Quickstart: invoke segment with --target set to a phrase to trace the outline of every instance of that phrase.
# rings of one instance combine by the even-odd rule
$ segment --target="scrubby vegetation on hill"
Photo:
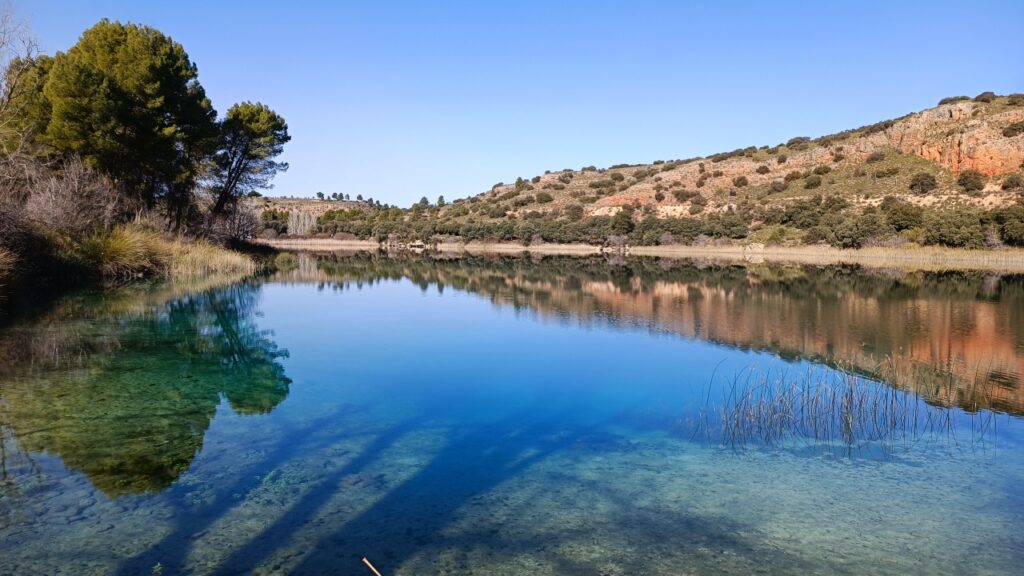
[[[944,99],[940,107],[819,138],[796,137],[775,146],[750,147],[701,158],[655,162],[649,165],[617,165],[603,170],[589,165],[579,170],[566,169],[496,185],[479,195],[443,204],[430,204],[425,198],[410,208],[352,206],[319,214],[310,235],[390,241],[442,240],[654,245],[729,242],[756,242],[787,245],[824,243],[846,248],[927,244],[974,248],[1024,245],[1017,230],[1024,217],[1021,198],[1024,193],[1024,136],[1014,128],[1024,121],[1024,99],[984,93],[972,98]]]

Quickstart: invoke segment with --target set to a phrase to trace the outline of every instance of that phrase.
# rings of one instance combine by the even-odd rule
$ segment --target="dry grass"
[[[156,232],[137,225],[128,225],[95,233],[71,249],[73,259],[107,279],[119,280],[149,276],[192,277],[213,274],[244,272],[249,273],[255,271],[256,265],[249,257],[202,241],[188,243],[177,240],[169,240]]]
[[[246,273],[252,273],[256,271],[256,264],[253,259],[241,253],[230,250],[202,241],[197,241],[187,244],[179,242],[173,242],[174,249],[172,253],[172,257],[166,273],[173,278],[190,278],[221,274]]]
[[[0,282],[9,275],[13,269],[15,262],[14,256],[10,253],[2,248],[0,248]]]

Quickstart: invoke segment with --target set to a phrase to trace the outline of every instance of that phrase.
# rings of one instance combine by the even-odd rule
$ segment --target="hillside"
[[[440,206],[422,202],[408,210],[332,205],[322,202],[315,231],[324,234],[342,233],[381,239],[389,236],[435,238],[439,235],[475,239],[562,242],[657,244],[739,240],[773,244],[826,243],[847,247],[912,243],[975,247],[1024,243],[1024,210],[1018,207],[1024,184],[1024,95],[998,96],[987,92],[975,98],[948,98],[936,107],[895,119],[814,139],[795,137],[780,145],[745,148],[701,158],[661,161],[650,164],[559,170],[495,186],[488,192]]]

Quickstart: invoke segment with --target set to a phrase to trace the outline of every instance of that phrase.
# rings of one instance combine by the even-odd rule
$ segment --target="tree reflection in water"
[[[239,414],[261,414],[271,411],[287,397],[290,383],[279,360],[288,353],[278,348],[267,331],[260,330],[254,321],[259,285],[240,283],[173,298],[169,302],[126,314],[110,314],[79,321],[57,322],[25,332],[16,331],[0,344],[19,349],[20,358],[0,368],[0,423],[22,453],[45,452],[59,456],[67,467],[84,473],[97,488],[112,496],[159,491],[171,485],[192,464],[222,398]]]

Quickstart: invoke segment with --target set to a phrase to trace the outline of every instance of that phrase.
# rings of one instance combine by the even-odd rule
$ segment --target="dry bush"
[[[129,210],[110,182],[104,177],[88,168],[77,157],[65,161],[53,171],[45,170],[36,171],[29,185],[25,206],[26,217],[34,224],[64,234],[76,236],[98,229],[110,229],[116,221],[122,221]]]
[[[248,241],[254,239],[262,228],[255,210],[245,205],[238,205],[221,215],[211,218],[207,224],[205,236],[211,241],[221,244],[225,244],[231,241],[238,240]]]

